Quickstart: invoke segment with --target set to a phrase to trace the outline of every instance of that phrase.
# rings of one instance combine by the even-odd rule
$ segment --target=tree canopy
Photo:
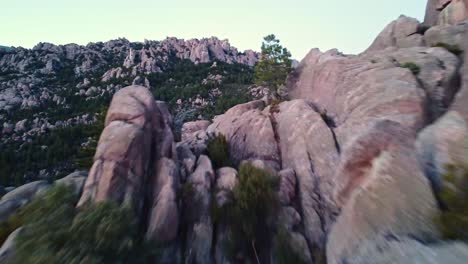
[[[257,85],[264,85],[277,92],[279,88],[285,84],[286,79],[292,68],[291,53],[279,43],[281,41],[272,34],[265,37],[262,43],[260,60],[255,67],[255,81]]]

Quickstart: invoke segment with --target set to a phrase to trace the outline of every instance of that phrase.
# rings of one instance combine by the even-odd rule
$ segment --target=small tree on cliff
[[[265,37],[262,43],[260,60],[255,67],[255,81],[257,85],[264,85],[270,88],[273,92],[278,94],[279,90],[285,84],[287,76],[291,71],[291,54],[287,48],[283,48],[275,35],[272,34]]]

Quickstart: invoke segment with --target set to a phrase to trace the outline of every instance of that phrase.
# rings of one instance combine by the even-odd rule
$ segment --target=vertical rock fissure
[[[272,128],[274,134],[274,138],[276,142],[277,150],[279,158],[279,161],[278,159],[280,169],[283,169],[282,158],[281,141],[280,136],[278,132],[278,123],[275,116],[275,113],[279,113],[279,105],[271,105],[270,111],[269,118]]]
[[[326,240],[326,223],[324,215],[325,215],[324,200],[322,196],[320,191],[319,180],[318,176],[316,175],[312,159],[309,152],[307,154],[308,158],[311,172],[312,172],[314,185],[313,186],[312,194],[309,196],[315,201],[316,205],[314,209],[319,219],[320,225],[320,229],[322,232],[323,237],[322,237],[321,241],[316,241],[316,245],[313,244],[307,239],[309,249],[313,258],[319,257],[325,248]],[[318,261],[315,258],[314,261]]]

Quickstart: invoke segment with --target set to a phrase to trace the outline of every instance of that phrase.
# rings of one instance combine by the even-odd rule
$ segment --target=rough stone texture
[[[237,176],[237,171],[233,168],[227,167],[223,167],[216,171],[217,178],[216,183],[216,201],[218,206],[222,206],[230,201],[230,194],[232,192],[238,181]]]
[[[434,123],[423,130],[418,136],[416,144],[420,162],[426,174],[431,180],[436,191],[440,187],[442,180],[442,176],[445,172],[445,166],[449,164],[463,164],[467,162],[468,144],[468,109],[467,105],[468,99],[468,62],[468,52],[465,53],[465,65],[459,70],[462,77],[462,87],[456,96],[448,112]],[[468,51],[468,35],[465,35],[464,43],[461,49]]]
[[[177,236],[179,214],[177,202],[177,195],[179,184],[178,170],[174,161],[166,158],[163,158],[156,163],[155,176],[152,183],[152,192],[153,202],[150,210],[147,234],[147,238],[162,244],[166,244],[175,240]]]
[[[453,25],[468,19],[468,0],[449,0],[447,1],[439,1],[439,9],[442,9],[438,17],[437,24],[440,25],[448,24]]]
[[[157,160],[160,156],[164,156],[161,152],[168,152],[167,148],[172,148],[172,141],[166,148],[159,142],[166,142],[172,134],[167,135],[167,124],[151,93],[147,88],[140,86],[130,86],[122,89],[114,95],[106,117],[105,126],[100,138],[94,159],[95,161],[91,169],[90,174],[86,181],[82,196],[78,204],[79,207],[89,200],[96,202],[110,200],[120,204],[132,205],[136,212],[140,212],[143,205],[143,187],[150,171],[149,164],[151,160]],[[155,153],[156,157],[151,157],[151,152]]]
[[[465,35],[468,35],[468,22],[462,23],[455,25],[440,25],[432,27],[425,32],[424,37],[426,45],[430,47],[442,43],[448,44],[450,45],[460,47],[460,48],[464,46],[464,42]]]
[[[296,195],[296,177],[295,173],[293,169],[286,169],[281,171],[277,174],[280,176],[280,186],[278,195],[279,197],[279,201],[284,205],[289,205],[294,199]]]
[[[366,51],[366,52],[379,51],[391,47],[404,48],[420,46],[424,46],[423,38],[421,34],[419,34],[419,21],[416,19],[408,17],[402,15],[396,20],[392,22],[383,30]]]
[[[185,257],[187,263],[204,264],[212,263],[211,254],[213,231],[213,226],[210,212],[211,206],[211,188],[215,178],[211,162],[207,156],[201,155],[197,162],[197,167],[194,172],[194,173],[189,176],[188,181],[192,184],[195,193],[193,199],[186,205],[192,213],[194,222],[188,228]]]
[[[215,197],[217,205],[220,207],[232,201],[232,192],[236,185],[238,181],[237,176],[237,171],[233,168],[227,167],[223,167],[216,171],[217,178],[216,183],[216,192]],[[229,259],[225,254],[225,245],[229,236],[231,231],[228,226],[218,223],[216,236],[215,255],[215,263],[227,264],[231,263]]]
[[[402,240],[397,240],[389,239],[385,241],[378,241],[373,243],[369,243],[358,252],[354,252],[354,256],[346,263],[355,264],[375,264],[373,263],[386,264],[400,263],[402,264],[425,263],[439,263],[464,264],[468,258],[468,245],[461,242],[456,242],[432,244],[423,244],[415,240],[406,238]]]
[[[296,175],[299,193],[299,201],[301,205],[306,237],[309,243],[320,246],[325,242],[325,235],[334,213],[335,209],[331,195],[333,183],[333,173],[338,161],[338,154],[332,134],[330,130],[311,104],[303,100],[295,100],[287,102],[281,103],[279,107],[279,113],[274,114],[277,124],[277,130],[280,140],[280,146],[282,157],[282,163],[284,168],[291,168],[295,171]]]
[[[14,256],[15,252],[15,241],[18,236],[23,228],[21,227],[20,227],[10,234],[3,244],[0,249],[0,263],[9,263],[9,261],[11,261]]]
[[[208,126],[207,133],[216,134],[221,134],[225,136],[230,146],[230,151],[231,157],[235,163],[239,164],[242,160],[251,160],[258,159],[262,160],[271,167],[279,171],[281,162],[278,152],[278,147],[275,138],[275,132],[270,117],[269,109],[262,110],[265,106],[263,101],[259,100],[236,106],[230,109],[224,114],[216,117],[212,125]]]
[[[392,48],[364,53],[358,56],[345,56],[334,50],[323,53],[313,49],[288,78],[289,97],[309,100],[295,100],[279,104],[279,113],[275,114],[278,130],[283,167],[292,168],[296,172],[306,238],[310,246],[320,245],[328,234],[328,253],[332,263],[338,263],[365,241],[372,240],[388,231],[398,236],[408,234],[422,237],[426,232],[430,234],[433,228],[421,219],[430,219],[436,210],[436,204],[428,182],[417,165],[415,150],[411,147],[417,132],[425,126],[431,118],[426,109],[428,102],[440,102],[445,108],[433,103],[429,109],[434,116],[443,114],[453,98],[456,89],[452,84],[459,62],[454,55],[441,48],[412,47],[400,49]],[[409,61],[418,64],[420,69],[419,76],[400,66]],[[378,207],[385,212],[378,216],[372,209]],[[393,223],[401,217],[401,225]],[[331,231],[329,226],[337,220]]]
[[[185,178],[194,171],[196,163],[197,158],[196,157],[192,152],[187,144],[178,144],[176,148],[178,160],[182,164],[181,175],[183,181],[185,181]]]
[[[36,181],[21,186],[9,192],[2,197],[0,201],[0,222],[7,220],[9,217],[19,209],[31,201],[33,198],[49,189],[52,186],[45,181]]]
[[[428,0],[428,2],[426,8],[425,16],[424,21],[424,25],[430,27],[436,25],[440,11],[438,9],[439,0]]]
[[[61,179],[55,181],[55,184],[62,184],[70,187],[74,190],[77,195],[81,195],[86,179],[88,175],[88,172],[84,171],[78,171],[73,173],[72,173],[65,177]]]
[[[181,140],[184,141],[191,139],[191,138],[195,137],[195,133],[201,131],[201,130],[205,131],[211,123],[210,121],[204,120],[198,120],[200,121],[196,121],[188,122],[184,123],[181,130]]]
[[[337,188],[343,204],[341,213],[330,231],[327,247],[327,257],[328,263],[343,263],[358,249],[364,244],[390,235],[397,237],[409,236],[423,240],[435,238],[437,233],[433,220],[438,212],[437,205],[428,181],[418,165],[416,154],[411,144],[413,141],[410,130],[405,132],[401,125],[393,122],[385,121],[369,131],[369,135],[363,135],[351,144],[354,149],[347,149],[348,153],[343,154],[344,163],[340,179],[348,179],[344,185]],[[392,135],[402,136],[400,138],[392,137]],[[380,135],[382,138],[374,142]],[[346,167],[350,171],[344,171]]]

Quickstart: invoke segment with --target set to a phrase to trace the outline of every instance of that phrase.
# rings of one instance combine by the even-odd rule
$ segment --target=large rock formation
[[[161,124],[155,102],[152,95],[147,88],[140,86],[130,86],[119,91],[114,97],[106,117],[105,128],[101,135],[91,171],[84,188],[83,194],[78,204],[80,206],[91,200],[95,202],[110,200],[119,204],[126,204],[132,206],[139,213],[143,206],[143,187],[150,173],[149,165],[153,148],[159,135],[155,133]]]
[[[429,0],[427,4],[425,17],[424,22],[425,25],[430,27],[431,26],[447,24],[453,25],[468,19],[468,0]]]

